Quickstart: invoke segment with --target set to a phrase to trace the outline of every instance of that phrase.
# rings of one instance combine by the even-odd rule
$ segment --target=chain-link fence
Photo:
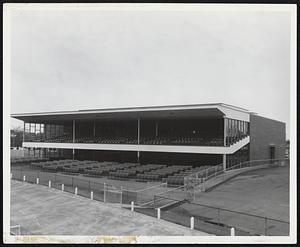
[[[87,179],[84,179],[77,177],[54,173],[45,172],[41,171],[37,171],[17,169],[13,169],[11,172],[11,177],[12,179],[30,183],[42,185],[60,190],[71,193],[81,196],[99,201],[111,203],[117,203],[121,204],[126,202],[122,202],[122,188],[117,188],[111,185]],[[127,203],[130,204],[129,199]]]
[[[196,229],[217,235],[230,235],[230,230],[233,226],[236,231],[236,235],[246,236],[247,235],[283,236],[289,236],[289,222],[251,214],[216,207],[189,202],[184,197],[180,198],[173,192],[181,189],[177,189],[166,193],[161,193],[155,196],[154,210],[160,207],[161,213],[161,218],[171,222],[190,227],[190,221],[192,216],[194,219],[195,230]],[[139,210],[143,213],[143,208]]]
[[[25,169],[13,169],[11,172],[12,179],[46,186],[88,198],[92,198],[99,201],[111,203],[117,203],[125,205],[130,205],[133,201],[135,205],[142,206],[153,203],[154,195],[168,190],[167,183],[163,183],[153,186],[138,190],[134,190],[122,187],[119,188],[107,183],[97,182],[93,180],[86,178],[82,178],[74,176],[37,170],[36,171]]]
[[[133,201],[135,205],[142,206],[150,205],[153,203],[154,197],[155,194],[167,191],[170,189],[167,187],[167,183],[163,183],[143,189],[134,191],[135,190],[130,190],[122,188],[122,203],[125,204],[129,204]]]

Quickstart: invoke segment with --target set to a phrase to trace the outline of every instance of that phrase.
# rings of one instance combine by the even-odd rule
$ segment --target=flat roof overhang
[[[69,111],[52,112],[34,113],[12,114],[11,117],[20,120],[33,123],[54,122],[63,122],[75,120],[127,120],[140,118],[143,119],[165,119],[200,118],[220,118],[232,114],[237,116],[236,119],[245,118],[241,120],[249,119],[249,112],[244,109],[224,104],[219,103],[217,104],[185,105],[171,106],[140,107],[130,108],[120,108],[87,110]]]

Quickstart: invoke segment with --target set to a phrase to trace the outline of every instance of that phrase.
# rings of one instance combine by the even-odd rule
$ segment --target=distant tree
[[[10,133],[11,135],[11,147],[22,147],[23,135],[23,129],[20,127],[13,127],[13,130],[12,128]]]

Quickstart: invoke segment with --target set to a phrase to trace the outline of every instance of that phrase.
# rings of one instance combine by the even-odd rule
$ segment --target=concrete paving
[[[201,236],[209,234],[187,228],[182,226],[124,209],[114,204],[106,204],[77,196],[51,188],[44,186],[19,182],[12,179],[11,186],[11,225],[20,224],[23,233],[33,235],[84,235],[93,236],[97,235],[136,236],[157,236],[161,235],[170,236],[191,236],[196,235]]]

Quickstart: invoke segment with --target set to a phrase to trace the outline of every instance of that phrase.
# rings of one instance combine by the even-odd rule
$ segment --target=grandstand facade
[[[150,107],[103,109],[56,112],[12,114],[11,117],[24,121],[23,147],[27,150],[29,155],[46,156],[57,156],[69,159],[128,162],[135,162],[143,164],[193,165],[194,166],[223,164],[223,169],[242,162],[250,160],[284,158],[285,152],[285,123],[265,118],[241,108],[221,103],[211,104]]]

